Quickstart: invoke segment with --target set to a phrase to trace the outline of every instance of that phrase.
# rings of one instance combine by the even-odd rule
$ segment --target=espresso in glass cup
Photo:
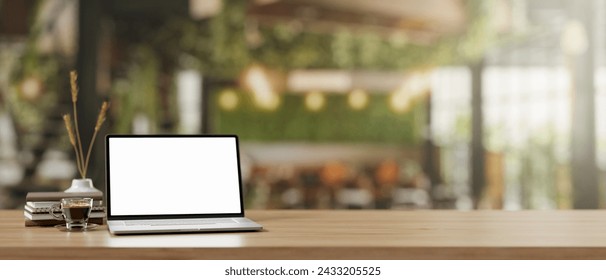
[[[60,204],[53,205],[49,210],[49,212],[55,219],[60,220],[64,220],[66,223],[66,227],[68,230],[77,228],[81,229],[85,229],[87,227],[93,203],[93,198],[62,198]]]

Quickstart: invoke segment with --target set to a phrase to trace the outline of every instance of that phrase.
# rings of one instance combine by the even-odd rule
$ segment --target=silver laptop
[[[106,135],[106,184],[107,222],[110,233],[118,235],[124,234],[195,232],[226,231],[251,231],[263,229],[261,225],[245,217],[242,193],[239,156],[238,139],[237,135]]]

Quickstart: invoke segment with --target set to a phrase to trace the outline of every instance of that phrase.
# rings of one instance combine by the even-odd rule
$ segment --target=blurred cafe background
[[[69,70],[78,70],[80,129],[84,139],[90,139],[101,101],[108,100],[112,103],[102,133],[239,134],[243,183],[247,209],[595,209],[606,205],[606,1],[596,0],[217,0],[0,0],[0,208],[21,208],[27,191],[64,191],[77,174],[74,154],[60,116],[71,111]],[[97,137],[88,172],[96,188],[105,189],[104,144],[103,137]]]

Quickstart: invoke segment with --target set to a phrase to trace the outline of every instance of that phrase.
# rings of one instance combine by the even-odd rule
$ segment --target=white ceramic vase
[[[73,179],[70,188],[64,191],[67,192],[72,193],[79,192],[100,192],[100,190],[96,189],[93,184],[92,180],[87,178],[88,179]]]

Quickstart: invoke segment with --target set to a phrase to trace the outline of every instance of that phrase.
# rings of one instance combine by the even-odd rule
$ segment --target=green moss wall
[[[401,113],[394,113],[389,106],[389,94],[370,94],[369,102],[367,107],[358,111],[352,109],[347,103],[347,95],[339,94],[326,94],[326,104],[320,111],[312,112],[304,106],[304,95],[298,94],[282,94],[280,106],[275,111],[268,111],[256,107],[250,95],[240,90],[238,96],[239,103],[237,108],[231,111],[224,110],[218,104],[218,94],[214,93],[211,99],[212,129],[214,133],[234,133],[239,135],[242,140],[267,141],[296,141],[319,142],[351,142],[396,143],[411,145],[418,144],[421,140],[421,135],[425,120],[425,105],[426,99],[420,99],[413,102],[407,112]]]

